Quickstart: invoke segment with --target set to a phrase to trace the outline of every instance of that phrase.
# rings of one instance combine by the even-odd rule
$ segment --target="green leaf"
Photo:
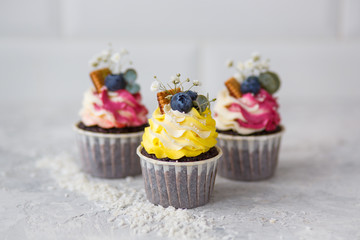
[[[198,95],[196,99],[196,100],[193,101],[193,105],[199,112],[200,113],[204,112],[206,110],[210,103],[209,102],[208,98],[203,95]]]
[[[127,84],[126,89],[128,91],[132,94],[138,93],[140,90],[140,86],[136,83],[132,84]]]
[[[268,72],[261,73],[259,76],[259,81],[261,85],[262,89],[263,88],[271,94],[275,93],[280,87],[280,80],[277,74],[273,72],[267,71]]]
[[[134,84],[135,81],[137,77],[137,72],[133,69],[126,69],[128,70],[124,73],[124,77],[128,84]]]

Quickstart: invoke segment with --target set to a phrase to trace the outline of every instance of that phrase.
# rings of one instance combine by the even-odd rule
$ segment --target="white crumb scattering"
[[[268,221],[272,224],[274,224],[277,220],[273,218],[272,218]]]
[[[138,190],[131,186],[134,178],[130,177],[118,181],[118,187],[113,187],[104,180],[94,179],[81,172],[71,157],[65,155],[43,158],[37,162],[37,167],[49,169],[51,174],[58,183],[60,187],[85,195],[89,200],[93,200],[113,215],[107,222],[114,222],[118,227],[127,226],[136,234],[142,234],[152,232],[164,237],[169,237],[177,239],[215,239],[214,232],[214,219],[206,217],[202,214],[197,215],[193,210],[176,209],[172,207],[164,208],[160,206],[156,206],[147,201],[144,189]]]

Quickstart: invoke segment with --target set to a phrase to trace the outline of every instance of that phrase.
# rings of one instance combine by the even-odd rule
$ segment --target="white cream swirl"
[[[198,111],[194,108],[188,113],[180,113],[182,112],[172,110],[169,104],[164,106],[164,114],[161,114],[159,108],[155,110],[152,117],[149,121],[150,127],[146,127],[142,144],[148,153],[154,154],[159,158],[163,158],[167,157],[171,159],[178,159],[184,156],[189,157],[197,156],[202,153],[207,151],[216,144],[216,140],[217,134],[215,130],[215,121],[212,119],[210,110],[208,108],[201,116]]]
[[[265,130],[270,131],[274,130],[280,122],[280,118],[277,112],[278,106],[275,98],[274,98],[264,90],[262,90],[256,95],[249,93],[245,94],[240,98],[236,99],[230,95],[227,89],[224,89],[218,94],[216,103],[214,107],[216,125],[217,129],[225,131],[228,130],[232,130],[243,135],[247,135]]]

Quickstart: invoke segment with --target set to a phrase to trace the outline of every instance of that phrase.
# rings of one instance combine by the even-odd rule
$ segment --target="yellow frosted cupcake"
[[[152,90],[158,91],[157,96],[159,106],[154,112],[149,120],[149,127],[145,128],[142,144],[138,148],[137,152],[141,160],[142,169],[147,197],[150,202],[164,206],[173,206],[177,208],[192,208],[206,204],[209,200],[210,195],[213,189],[216,174],[217,162],[222,153],[220,149],[215,146],[217,136],[215,122],[211,115],[210,106],[210,100],[203,95],[198,95],[197,92],[190,90],[193,86],[199,86],[199,81],[193,81],[190,89],[184,90],[183,83],[190,82],[189,78],[182,82],[180,80],[180,73],[173,80],[174,87],[171,89],[166,88],[164,84],[156,80],[152,85]]]

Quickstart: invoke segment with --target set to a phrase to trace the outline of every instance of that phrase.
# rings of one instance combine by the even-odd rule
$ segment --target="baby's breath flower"
[[[263,67],[261,62],[259,61],[255,62],[254,63],[253,69],[255,69],[259,71],[261,71]]]
[[[243,63],[242,62],[238,62],[236,68],[238,71],[244,71],[245,67]]]
[[[243,82],[245,78],[243,74],[239,72],[238,72],[234,74],[234,78],[240,82]]]
[[[269,70],[269,62],[267,61],[263,61],[261,64],[262,68],[265,70]]]
[[[111,54],[112,53],[108,50],[103,50],[101,53],[102,57],[104,58],[108,58]]]
[[[227,60],[226,63],[225,63],[228,68],[231,68],[233,65],[233,60]]]
[[[99,61],[98,63],[97,59],[92,59],[89,61],[89,65],[92,67],[97,67],[99,65]]]
[[[158,81],[154,81],[151,85],[151,89],[150,87],[151,91],[153,91],[154,92],[159,90],[160,86],[160,83]]]
[[[176,77],[172,76],[171,79],[173,84],[175,84],[175,85],[180,83],[180,79],[177,75]]]
[[[119,53],[114,53],[111,57],[111,61],[115,63],[119,63],[120,59],[121,58]]]
[[[252,56],[252,60],[255,62],[259,61],[261,57],[261,56],[258,52],[254,52],[250,55]]]
[[[171,91],[177,92],[180,90],[181,92],[185,91],[189,91],[192,87],[201,85],[200,84],[200,82],[196,80],[193,81],[192,84],[189,89],[185,90],[183,84],[186,82],[190,82],[190,79],[188,78],[184,79],[186,80],[181,81],[180,77],[181,75],[180,74],[176,74],[176,76],[172,76],[170,82],[165,84],[158,80],[157,77],[158,76],[154,76],[155,81],[152,83],[151,88],[150,86],[151,91],[168,91],[173,92]],[[173,86],[171,85],[172,83],[173,85]],[[170,98],[172,96],[171,94]]]
[[[246,61],[245,62],[244,64],[246,69],[251,70],[253,69],[254,65],[254,63],[252,59],[250,59]]]
[[[122,55],[126,55],[129,54],[128,50],[124,48],[123,47],[120,51],[121,56]]]
[[[253,52],[250,59],[249,59],[244,62],[237,62],[235,69],[236,69],[238,73],[236,73],[233,77],[237,79],[238,81],[243,82],[248,76],[262,74],[260,73],[265,72],[269,70],[269,59],[263,60],[262,59],[260,54],[256,52]]]

